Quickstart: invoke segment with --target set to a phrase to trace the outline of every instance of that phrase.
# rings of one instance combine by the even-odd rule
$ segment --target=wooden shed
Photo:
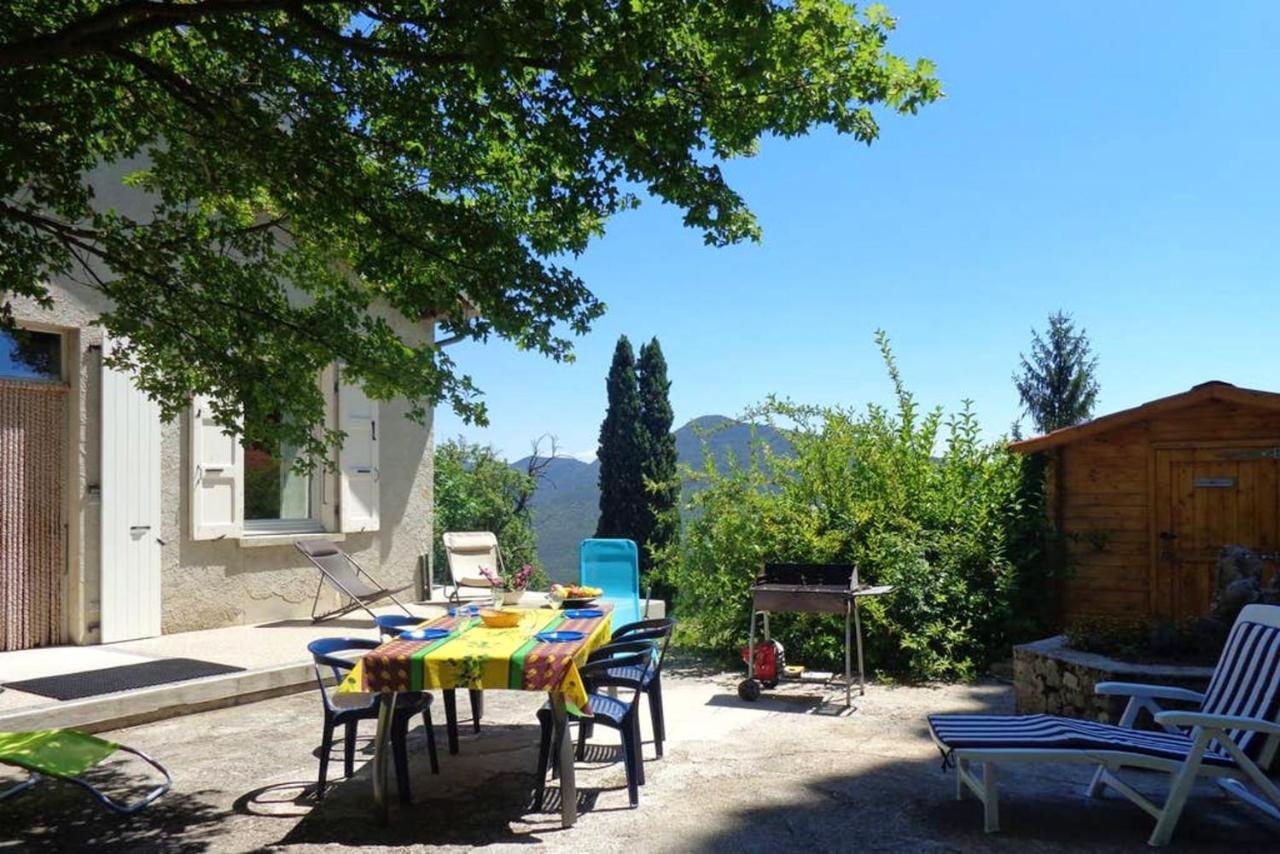
[[[1012,451],[1049,454],[1049,511],[1056,528],[1066,536],[1073,572],[1062,588],[1061,613],[1066,620],[1095,615],[1178,619],[1203,615],[1208,611],[1217,556],[1223,545],[1243,545],[1273,560],[1280,540],[1280,394],[1242,388],[1215,380],[1174,395],[1041,436],[1011,444]]]

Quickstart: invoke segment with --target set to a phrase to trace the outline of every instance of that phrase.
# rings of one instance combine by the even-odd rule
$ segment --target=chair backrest
[[[1237,617],[1216,667],[1202,705],[1202,711],[1212,714],[1242,716],[1280,723],[1280,606],[1247,605]],[[1277,738],[1250,731],[1236,730],[1229,732],[1233,742],[1250,757],[1269,763],[1277,748]]]
[[[660,671],[669,646],[675,623],[671,618],[653,618],[621,626],[612,633],[610,643],[633,641],[650,641],[657,645],[654,667]]]
[[[407,629],[415,627],[426,621],[423,617],[399,614],[388,614],[375,616],[375,623],[383,640],[393,637]]]
[[[632,704],[638,700],[648,671],[654,667],[657,656],[656,645],[651,641],[636,641],[614,641],[596,652],[607,653],[607,657],[598,657],[591,660],[579,670],[581,677],[588,682],[594,677],[603,677],[610,669],[626,667],[638,667],[642,672],[633,689]]]
[[[585,539],[580,546],[579,584],[601,588],[604,592],[602,597],[613,605],[612,621],[619,625],[635,622],[640,619],[638,550],[634,541],[627,539]]]
[[[344,677],[355,665],[355,658],[342,657],[339,653],[357,651],[363,652],[374,649],[381,645],[380,641],[364,638],[330,637],[317,639],[308,643],[307,648],[313,657],[313,663],[323,702],[326,708],[333,711],[336,707],[324,683],[323,668],[328,668],[335,682],[340,683]]]
[[[294,543],[296,549],[321,571],[322,575],[344,592],[359,599],[365,599],[379,596],[385,593],[384,589],[370,583],[356,564],[340,549],[332,542],[325,540],[299,540]]]
[[[442,540],[452,581],[456,585],[466,582],[474,585],[488,582],[480,571],[483,568],[500,575],[503,569],[500,551],[496,535],[491,532],[447,532],[442,535]]]

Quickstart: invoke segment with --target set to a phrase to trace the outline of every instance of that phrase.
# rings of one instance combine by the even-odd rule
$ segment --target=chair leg
[[[655,676],[648,687],[648,692],[651,719],[654,731],[656,755],[660,758],[664,755],[663,743],[666,737],[664,713],[662,699],[660,676]]]
[[[589,733],[585,721],[579,721],[578,726],[578,731],[577,746],[575,755],[576,761],[583,761],[585,757],[585,748]]]
[[[319,771],[317,789],[317,801],[324,798],[329,757],[332,746],[333,725],[326,719],[323,732],[319,758]]]
[[[407,805],[411,803],[411,795],[407,754],[407,727],[410,716],[397,716],[392,725],[391,739],[393,752],[393,759],[400,803]]]
[[[998,772],[995,763],[989,761],[982,763],[983,773],[982,778],[984,814],[984,832],[991,833],[999,831],[998,782]]]
[[[1099,765],[1096,770],[1086,790],[1086,796],[1092,798],[1100,798],[1104,796],[1106,785],[1106,780],[1105,775],[1107,770],[1105,765]]]
[[[476,689],[470,689],[469,694],[470,703],[472,714],[473,731],[479,734],[481,727],[481,719],[483,715],[483,691]]]
[[[637,807],[639,802],[639,786],[636,745],[634,728],[625,725],[619,730],[622,738],[623,756],[628,790],[629,802],[632,807]]]
[[[444,689],[442,693],[446,717],[446,725],[449,755],[456,755],[459,749],[458,740],[458,725],[456,701],[456,693],[454,689]]]
[[[552,745],[550,757],[551,779],[558,779],[561,772],[560,764],[561,758],[560,746],[566,736],[564,730],[554,720],[554,716],[552,716]],[[569,726],[566,721],[565,726]]]
[[[1189,753],[1181,768],[1172,778],[1169,793],[1160,811],[1156,825],[1148,841],[1148,846],[1159,847],[1167,844],[1170,840],[1185,804],[1197,777],[1203,754],[1210,740],[1210,736],[1197,728],[1194,732],[1197,736]]]
[[[639,717],[639,704],[635,702],[630,714],[630,723],[633,736],[632,743],[635,759],[637,781],[639,785],[644,785],[646,781],[645,777],[641,731]]]
[[[431,769],[433,774],[439,774],[439,765],[437,749],[432,718],[429,704],[424,710],[423,714],[424,728],[426,733],[428,750]]]
[[[540,732],[535,809],[542,811],[546,779],[551,747],[551,737],[552,723],[550,714],[539,712],[538,717],[540,725]]]
[[[344,746],[344,777],[350,778],[354,772],[354,756],[358,722],[353,720],[345,723]]]

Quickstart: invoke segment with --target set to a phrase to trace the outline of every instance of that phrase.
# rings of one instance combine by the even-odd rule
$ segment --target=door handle
[[[144,533],[152,529],[150,525],[134,525],[129,528],[131,534],[138,533]]]
[[[1167,541],[1176,539],[1178,537],[1175,533],[1168,531],[1163,531],[1159,533],[1160,539]]]

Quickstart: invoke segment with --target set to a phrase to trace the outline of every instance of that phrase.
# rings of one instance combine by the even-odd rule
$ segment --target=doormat
[[[173,658],[6,683],[6,688],[60,700],[70,700],[242,671],[244,668],[185,658]]]

